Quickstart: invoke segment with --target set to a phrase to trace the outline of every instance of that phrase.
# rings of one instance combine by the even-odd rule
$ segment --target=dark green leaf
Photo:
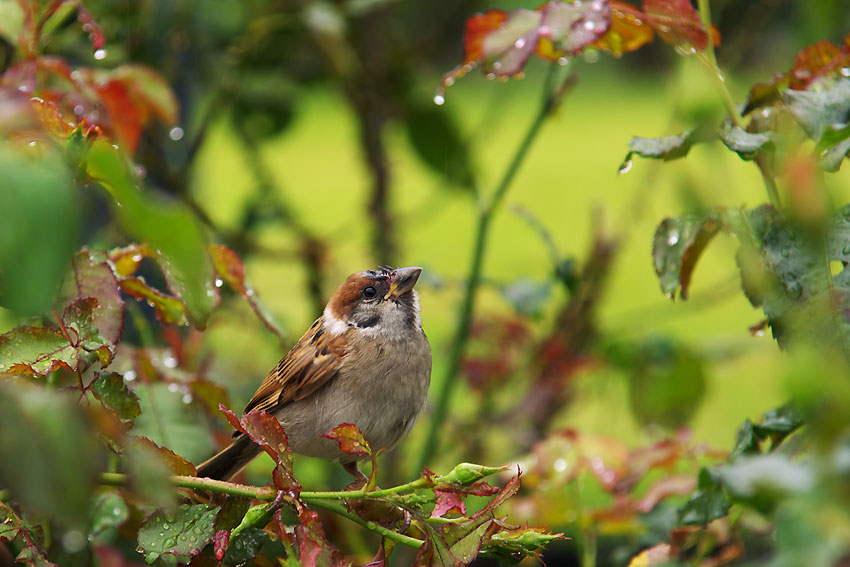
[[[751,454],[760,452],[759,438],[756,434],[753,423],[747,418],[738,431],[738,436],[736,444],[729,456],[730,460],[742,454]]]
[[[195,325],[200,328],[205,327],[208,317],[220,299],[213,283],[213,270],[204,237],[196,220],[188,208],[173,202],[158,201],[139,191],[137,178],[131,172],[121,152],[104,141],[97,140],[92,146],[88,155],[87,167],[90,175],[101,183],[109,190],[117,205],[116,212],[124,228],[132,238],[145,242],[153,248],[161,265],[170,289],[184,303],[187,312]]]
[[[833,172],[838,171],[844,159],[850,151],[850,125],[836,127],[831,125],[826,128],[823,135],[818,142],[816,150],[818,157],[818,163],[821,168],[829,172]]]
[[[802,426],[803,422],[803,418],[801,414],[794,406],[788,404],[774,410],[765,413],[761,422],[755,426],[755,431],[761,436],[770,436],[777,435],[786,436]]]
[[[636,155],[647,158],[660,159],[667,161],[677,159],[685,156],[694,144],[704,140],[697,134],[697,130],[690,130],[678,135],[656,138],[634,137],[629,144],[629,150],[620,169],[621,173],[627,171],[626,165],[631,163],[632,157]]]
[[[691,277],[697,261],[707,245],[720,228],[720,221],[716,212],[688,214],[673,218],[665,218],[656,230],[653,240],[653,262],[662,290],[670,299],[675,299],[676,290],[681,288],[680,295],[681,299],[687,299]]]
[[[0,382],[0,485],[9,489],[25,510],[39,517],[53,519],[63,526],[81,528],[86,524],[89,498],[92,494],[99,464],[96,435],[76,404],[73,395]]]
[[[182,556],[197,556],[212,539],[214,534],[214,522],[219,509],[216,505],[197,504],[199,505],[182,505],[172,513],[156,512],[146,519],[140,528],[138,534],[139,549],[144,553],[147,562],[151,563],[161,555],[166,554]]]
[[[102,373],[92,382],[90,386],[96,397],[107,407],[115,411],[119,417],[124,420],[128,420],[132,419],[140,414],[139,398],[127,387],[122,376],[114,373]]]
[[[116,491],[110,490],[101,492],[92,500],[90,512],[90,522],[89,537],[92,538],[106,530],[119,527],[129,518],[129,510],[127,505],[122,496]]]
[[[260,527],[252,527],[246,529],[231,537],[226,553],[223,560],[223,564],[228,565],[242,565],[254,558],[262,545],[270,539],[265,531]]]
[[[728,126],[721,131],[721,141],[731,150],[738,154],[742,159],[751,160],[755,158],[757,153],[773,143],[770,135],[766,133],[758,133],[748,132],[737,126]]]
[[[0,169],[3,173],[3,185],[0,191],[0,209],[2,216],[0,223],[0,304],[16,312],[29,315],[41,313],[47,309],[56,295],[77,240],[78,209],[77,200],[69,180],[69,174],[58,160],[49,160],[49,154],[39,160],[28,159],[3,150],[0,154]]]
[[[730,503],[724,492],[716,474],[703,467],[699,474],[698,487],[690,499],[679,511],[679,520],[682,525],[706,525],[714,520],[725,516],[729,511]]]
[[[658,341],[646,344],[631,364],[632,370],[630,386],[630,397],[631,407],[638,420],[647,424],[657,424],[672,428],[687,424],[695,413],[704,395],[706,387],[705,372],[702,359],[688,348],[665,341]]]

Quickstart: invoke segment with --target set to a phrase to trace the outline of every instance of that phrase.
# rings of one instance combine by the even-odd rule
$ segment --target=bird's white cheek
[[[335,317],[331,312],[330,308],[326,307],[323,316],[323,330],[327,333],[333,336],[337,336],[342,334],[348,330],[349,325],[343,321]]]

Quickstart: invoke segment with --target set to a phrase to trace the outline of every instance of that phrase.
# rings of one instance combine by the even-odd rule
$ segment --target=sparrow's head
[[[369,333],[381,334],[390,333],[400,333],[419,329],[421,325],[418,297],[413,289],[422,270],[418,267],[412,267],[393,269],[386,266],[376,270],[361,271],[350,275],[332,296],[325,310],[325,330],[337,335],[352,327],[360,328]]]

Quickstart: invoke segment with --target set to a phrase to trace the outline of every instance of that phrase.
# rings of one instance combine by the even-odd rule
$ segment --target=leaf
[[[125,149],[131,154],[135,153],[142,128],[142,117],[126,87],[119,81],[107,80],[95,85],[99,100],[105,108],[109,123],[100,122],[100,126]]]
[[[121,296],[117,278],[111,267],[101,254],[83,250],[74,255],[73,260],[74,277],[79,297],[94,297],[97,301],[97,307],[93,313],[93,323],[102,338],[113,346],[117,344],[120,339],[123,330],[124,312],[124,303]]]
[[[213,523],[220,507],[204,504],[190,505],[184,504],[171,514],[159,511],[155,512],[144,521],[139,529],[138,536],[139,550],[144,553],[146,562],[152,563],[163,554],[183,556],[197,556],[213,538],[215,532]]]
[[[850,151],[850,125],[841,127],[831,126],[827,126],[823,134],[818,142],[815,150],[818,157],[818,166],[828,172],[834,172],[838,171],[844,159]]]
[[[140,437],[137,442],[143,446],[150,449],[152,453],[156,452],[160,461],[165,464],[171,473],[175,475],[190,476],[197,476],[197,472],[194,466],[182,457],[166,447],[161,447],[146,437]]]
[[[116,275],[122,278],[134,275],[138,268],[144,258],[155,258],[154,252],[146,244],[132,244],[125,247],[112,249],[108,253],[109,260],[114,267]]]
[[[158,446],[168,448],[190,462],[197,462],[207,457],[213,452],[215,447],[206,417],[198,406],[191,403],[191,396],[185,386],[179,384],[154,383],[135,390],[139,398],[142,412],[134,421],[132,432],[136,435],[149,438]]]
[[[403,99],[404,107],[404,125],[410,145],[420,160],[435,173],[443,177],[449,186],[472,191],[476,188],[476,178],[468,143],[462,136],[453,115],[433,104],[421,102],[418,97],[407,96]]]
[[[760,451],[759,438],[756,434],[753,423],[747,418],[739,429],[737,439],[735,446],[728,456],[730,460],[745,454],[758,454]]]
[[[846,125],[850,111],[850,79],[842,77],[835,80],[825,80],[821,81],[808,90],[786,90],[783,95],[783,101],[797,122],[809,136],[817,142],[821,139],[830,127]]]
[[[698,479],[698,488],[687,503],[679,509],[679,522],[683,525],[700,525],[704,526],[716,519],[723,517],[728,514],[730,503],[724,492],[719,480],[717,473],[713,472],[706,468],[701,468]]]
[[[748,132],[737,126],[727,125],[722,131],[720,135],[720,139],[728,148],[738,154],[742,159],[751,160],[755,158],[759,151],[773,145],[772,138],[769,133],[758,133]]]
[[[118,206],[115,211],[123,227],[131,237],[150,245],[155,251],[171,291],[182,301],[190,318],[196,327],[203,329],[212,310],[218,303],[219,297],[213,282],[213,269],[202,232],[190,210],[185,206],[175,203],[158,202],[138,190],[138,180],[130,171],[121,152],[102,140],[96,140],[88,152],[87,169],[91,177],[101,182],[109,191]]]
[[[460,495],[456,492],[445,491],[434,489],[434,493],[436,497],[435,505],[430,517],[433,518],[440,518],[449,514],[466,515],[466,507]]]
[[[183,325],[187,323],[183,304],[179,299],[165,294],[147,285],[144,279],[140,277],[130,277],[120,280],[120,289],[135,299],[144,301],[153,308],[158,320],[164,324],[170,324]]]
[[[300,562],[302,567],[316,567],[320,566],[339,567],[350,565],[334,546],[326,540],[322,524],[316,512],[304,509],[299,515],[298,522],[294,528]]]
[[[702,213],[692,213],[673,218],[665,218],[656,230],[653,240],[653,263],[660,282],[662,292],[670,299],[675,299],[676,290],[680,290],[680,297],[685,301],[688,297],[691,278],[698,259],[710,241],[719,230],[721,225],[717,212],[706,212]]]
[[[264,325],[280,339],[284,339],[284,334],[278,321],[256,293],[250,283],[245,279],[243,263],[233,250],[223,245],[209,245],[209,251],[216,273],[235,291],[241,294]]]
[[[113,490],[105,490],[98,493],[93,499],[90,505],[90,528],[88,534],[89,538],[92,539],[108,529],[113,529],[121,526],[129,519],[129,509],[123,497],[117,492]]]
[[[798,409],[792,404],[787,404],[783,406],[765,413],[760,423],[754,427],[755,432],[764,437],[770,436],[783,438],[800,428],[804,423],[802,415]]]
[[[51,327],[20,327],[0,336],[0,372],[12,374],[28,374],[44,376],[59,368],[66,368],[70,370],[76,368],[79,362],[79,354],[77,350],[59,330]]]
[[[0,169],[3,173],[3,188],[0,192],[0,210],[3,216],[0,225],[0,304],[21,315],[34,315],[46,311],[57,293],[71,255],[76,246],[79,210],[69,174],[57,156],[45,151],[40,160],[18,155],[3,148],[0,152]]]
[[[223,565],[232,565],[236,566],[245,564],[256,556],[261,547],[270,539],[267,533],[261,527],[250,527],[229,538],[223,560]],[[215,553],[218,558],[218,546],[217,544]],[[223,533],[230,535],[225,530]]]
[[[367,442],[357,426],[349,423],[345,423],[335,427],[320,436],[337,442],[341,451],[347,454],[363,456],[370,456],[373,454],[368,442]]]
[[[273,472],[273,477],[276,488],[295,494],[295,499],[300,491],[300,486],[292,473],[293,459],[284,430],[276,418],[264,410],[254,410],[246,414],[239,420],[234,413],[223,406],[219,406],[230,424],[241,433],[246,435],[272,457],[277,464]]]
[[[703,137],[697,134],[697,130],[690,130],[678,135],[659,138],[652,138],[634,137],[629,144],[629,150],[620,169],[621,173],[627,171],[626,164],[630,164],[632,157],[636,154],[642,157],[660,159],[667,161],[684,157],[695,143],[703,141]]]
[[[718,475],[728,493],[737,500],[743,501],[763,512],[772,512],[783,499],[792,494],[804,494],[810,492],[815,484],[814,472],[808,464],[792,462],[786,455],[772,453],[764,455],[741,456],[730,463],[718,469]]]
[[[115,411],[120,419],[125,420],[131,420],[141,413],[138,397],[127,387],[122,375],[114,373],[101,373],[91,382],[90,387],[95,395],[101,402],[106,407]]]
[[[608,31],[594,43],[595,47],[611,52],[614,56],[619,58],[625,53],[634,51],[653,40],[654,36],[654,29],[648,22],[645,14],[629,3],[618,0],[611,0],[610,4],[611,16],[611,24]]]
[[[9,489],[14,499],[21,503],[22,508],[35,517],[50,518],[63,527],[81,529],[86,523],[89,498],[93,495],[96,476],[100,466],[95,432],[86,420],[71,394],[0,382],[0,432],[6,432],[0,445],[0,485]]]
[[[141,121],[144,124],[154,117],[160,120],[165,126],[172,126],[177,122],[179,109],[176,97],[170,86],[161,74],[146,66],[135,64],[123,64],[109,72],[109,80],[120,84],[126,89],[139,113]]]
[[[630,385],[630,405],[637,419],[644,424],[656,424],[672,428],[687,424],[695,413],[706,391],[706,378],[702,359],[686,347],[663,340],[647,343],[632,363],[632,369]]]
[[[708,45],[709,38],[699,14],[694,8],[690,0],[644,0],[643,9],[650,24],[654,27],[661,39],[686,52],[691,49],[705,50]],[[714,45],[720,45],[720,35],[712,28],[712,41]]]
[[[500,27],[486,34],[482,42],[482,59],[484,71],[499,76],[510,76],[519,73],[537,46],[542,18],[542,14],[538,11],[523,9],[517,9],[509,14]]]
[[[574,2],[550,1],[539,8],[543,14],[538,32],[540,37],[536,52],[543,57],[552,60],[578,53],[585,47],[593,43],[607,32],[611,24],[611,10],[608,0],[601,0],[593,2]]]

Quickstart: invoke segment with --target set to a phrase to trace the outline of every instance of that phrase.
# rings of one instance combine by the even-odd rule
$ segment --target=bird
[[[286,433],[290,449],[295,453],[337,461],[362,485],[366,479],[356,461],[364,457],[343,453],[336,442],[321,435],[339,425],[350,423],[358,427],[374,452],[391,449],[408,435],[426,403],[431,373],[431,348],[421,323],[419,299],[414,287],[422,271],[420,267],[393,268],[384,267],[353,273],[334,292],[321,315],[294,346],[268,374],[245,408],[244,413],[263,409],[278,420]],[[197,476],[229,481],[263,450],[246,436],[236,431],[231,444],[197,467]]]

